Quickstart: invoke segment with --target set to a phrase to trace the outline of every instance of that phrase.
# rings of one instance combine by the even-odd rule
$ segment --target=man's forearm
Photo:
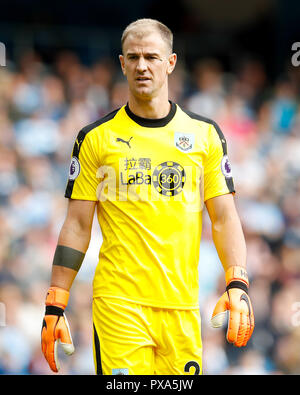
[[[90,232],[85,232],[72,224],[65,223],[60,233],[53,261],[51,280],[51,286],[59,287],[64,289],[69,290],[80,268],[90,241]]]
[[[85,254],[88,248],[90,240],[91,234],[91,227],[87,228],[82,226],[78,221],[71,218],[67,218],[61,229],[58,240],[58,245],[68,246],[69,247],[82,252]]]
[[[52,265],[52,272],[50,286],[53,287],[57,287],[62,288],[68,291],[69,291],[76,276],[78,272],[72,269],[61,266]]]
[[[240,220],[236,212],[232,212],[227,214],[220,220],[212,224],[212,235],[215,246],[224,269],[226,272],[230,266],[239,266],[246,267],[246,245],[244,236]]]

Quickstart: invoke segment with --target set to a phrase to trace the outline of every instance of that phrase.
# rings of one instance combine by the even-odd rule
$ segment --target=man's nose
[[[139,72],[143,72],[147,70],[147,63],[143,56],[139,57],[137,65],[137,69]]]

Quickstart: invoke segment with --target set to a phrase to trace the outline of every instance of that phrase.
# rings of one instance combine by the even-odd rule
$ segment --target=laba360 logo
[[[173,161],[168,161],[158,164],[153,165],[147,158],[140,158],[138,159],[120,159],[119,167],[106,166],[102,166],[98,168],[96,176],[99,180],[96,192],[97,199],[102,202],[107,201],[150,201],[155,202],[160,200],[165,201],[170,199],[187,203],[189,211],[194,212],[202,211],[204,204],[204,173],[201,166],[182,166],[178,163]]]

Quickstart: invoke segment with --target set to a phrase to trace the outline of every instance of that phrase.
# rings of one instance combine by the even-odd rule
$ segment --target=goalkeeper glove
[[[254,327],[254,318],[252,306],[248,294],[248,289],[249,285],[247,273],[243,267],[237,266],[232,266],[225,272],[226,287],[226,291],[219,300],[212,314],[211,323],[212,327],[217,328],[221,327],[226,322],[227,310],[229,311],[229,318],[226,339],[231,343],[238,347],[245,346],[253,333]]]
[[[67,355],[71,355],[75,350],[71,336],[69,325],[66,317],[64,313],[64,310],[68,303],[69,293],[68,291],[58,287],[50,287],[47,294],[45,303],[46,305],[46,309],[41,332],[41,343],[42,351],[52,371],[59,372],[60,366],[57,355],[57,346],[59,341],[64,351]]]

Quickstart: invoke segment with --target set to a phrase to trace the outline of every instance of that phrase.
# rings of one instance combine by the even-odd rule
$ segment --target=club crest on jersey
[[[72,157],[69,170],[69,180],[74,180],[79,176],[80,172],[80,164],[78,158],[74,156],[75,157]]]
[[[183,152],[189,152],[193,149],[194,143],[194,136],[193,134],[189,134],[177,132],[175,132],[174,141],[176,148]]]
[[[221,170],[225,178],[231,178],[232,176],[232,170],[231,165],[229,161],[229,159],[227,155],[224,155],[221,162]]]

